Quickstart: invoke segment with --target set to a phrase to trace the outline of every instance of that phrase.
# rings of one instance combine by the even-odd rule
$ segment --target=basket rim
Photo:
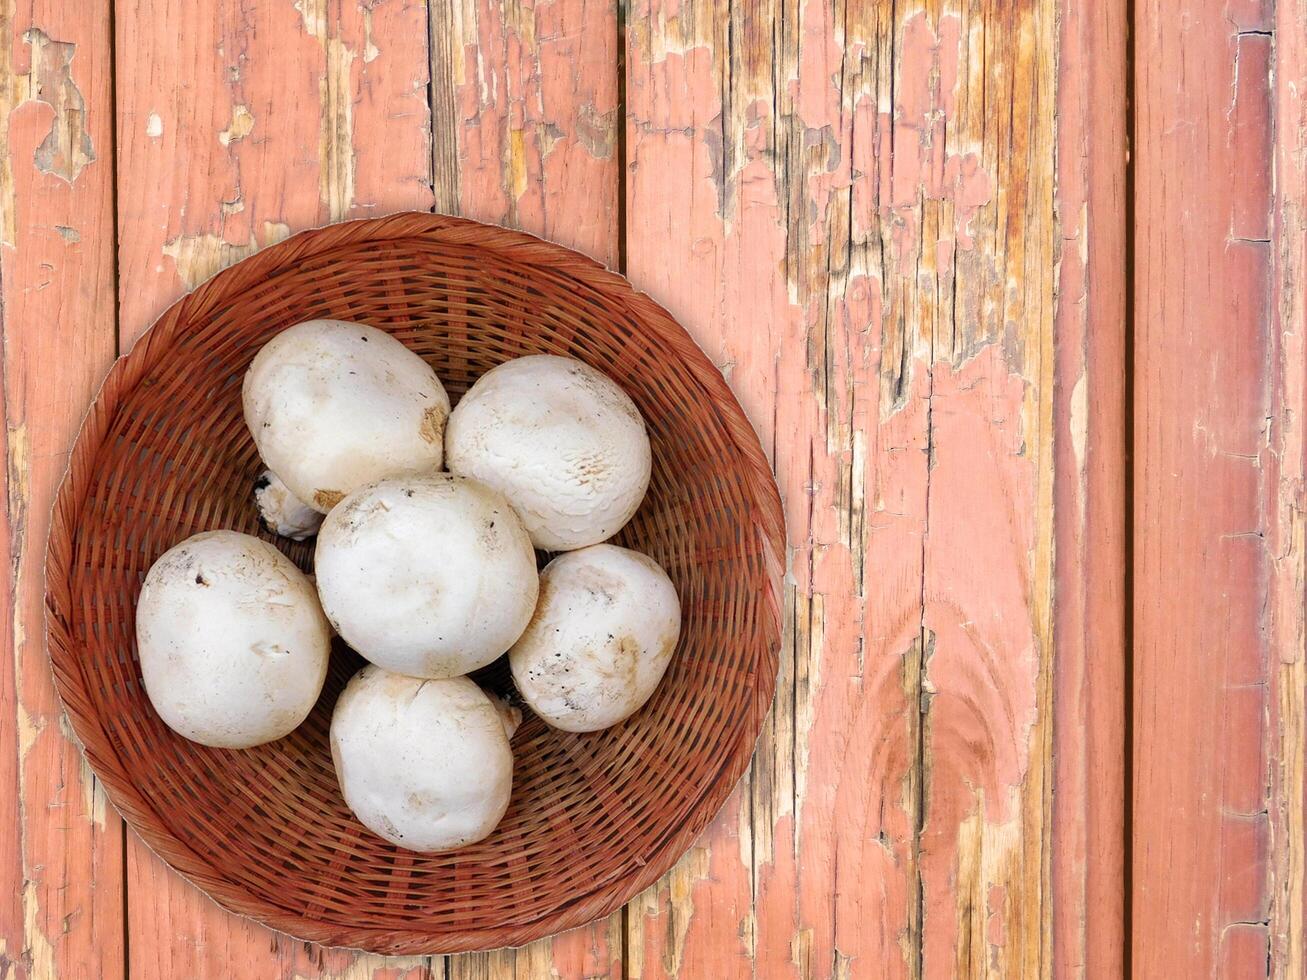
[[[519,946],[611,915],[670,870],[719,813],[747,769],[775,694],[783,618],[781,601],[785,554],[785,526],[778,487],[757,435],[724,377],[685,329],[662,306],[620,274],[578,251],[524,232],[445,214],[410,211],[305,229],[216,273],[173,303],[110,366],[81,421],[52,505],[44,562],[45,646],[57,693],[79,747],[115,809],[152,852],[222,908],[300,940],[391,955],[440,954]],[[358,925],[344,927],[272,906],[224,878],[214,865],[171,834],[141,797],[128,770],[120,764],[86,695],[89,684],[68,625],[75,617],[68,582],[75,536],[88,495],[94,461],[123,398],[167,353],[180,325],[214,306],[217,299],[334,249],[417,237],[499,253],[516,262],[563,271],[628,309],[634,318],[672,348],[719,415],[746,474],[752,508],[747,522],[759,539],[769,587],[760,596],[770,642],[739,741],[746,743],[725,754],[718,775],[698,794],[689,818],[663,838],[641,866],[561,905],[551,912],[517,925],[439,933]]]

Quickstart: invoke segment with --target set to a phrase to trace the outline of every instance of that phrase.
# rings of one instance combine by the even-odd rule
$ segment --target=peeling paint
[[[938,32],[932,29],[924,11],[910,16],[902,31],[901,50],[897,63],[899,76],[892,119],[882,115],[883,133],[893,132],[893,153],[885,142],[880,152],[892,164],[883,171],[882,200],[889,203],[884,215],[893,222],[893,237],[901,274],[910,276],[917,262],[923,202],[930,200],[954,204],[954,237],[941,243],[944,247],[936,257],[937,268],[947,268],[954,247],[970,251],[974,246],[971,224],[977,211],[992,200],[993,179],[982,167],[978,153],[957,151],[958,134],[949,134],[949,123],[956,108],[962,38],[960,17],[950,14],[940,17]]]
[[[383,980],[425,980],[430,977],[429,962],[425,957],[392,957],[360,952],[352,952],[347,963],[337,970],[331,965],[305,973],[298,971],[291,975],[292,980]]]
[[[16,703],[17,715],[18,755],[20,770],[27,754],[35,743],[44,724],[33,720],[21,702]]]
[[[308,35],[321,41],[327,37],[327,5],[326,0],[295,0],[293,7],[300,13],[305,31]]]
[[[324,43],[326,67],[319,86],[322,111],[319,152],[321,166],[320,197],[331,220],[338,221],[346,217],[354,201],[355,185],[353,134],[353,104],[351,68],[355,55],[339,38],[327,38]]]
[[[253,129],[255,120],[247,106],[239,104],[233,106],[231,121],[227,127],[218,133],[218,141],[224,147],[229,146],[232,142],[245,138]]]
[[[442,205],[479,220],[523,228],[587,253],[612,266],[617,258],[617,176],[613,169],[622,116],[617,105],[616,74],[598,66],[617,66],[615,8],[572,0],[544,4],[472,4],[432,5],[432,30],[448,37],[436,63],[433,131],[447,134],[454,147],[437,146],[434,178]]]
[[[286,223],[265,221],[263,224],[263,247],[282,241],[289,237],[291,230]]]
[[[56,41],[39,28],[31,28],[23,33],[23,40],[31,49],[31,66],[29,74],[18,81],[27,85],[26,98],[19,100],[45,103],[55,111],[50,132],[36,149],[34,159],[37,169],[60,177],[70,183],[76,180],[84,168],[96,159],[89,132],[86,127],[86,108],[82,94],[72,76],[72,63],[76,49],[75,43]]]
[[[330,220],[338,221],[347,217],[355,198],[355,162],[353,142],[353,97],[352,66],[357,54],[338,37],[328,33],[328,0],[296,0],[294,7],[300,13],[305,32],[318,41],[324,54],[325,66],[319,82],[320,123],[319,138],[319,196]]]
[[[248,242],[239,244],[227,242],[222,236],[207,233],[199,235],[184,236],[165,242],[161,252],[172,259],[178,276],[188,289],[192,289],[218,272],[251,255],[258,251],[259,247],[252,233]]]
[[[83,752],[77,751],[78,778],[82,796],[82,811],[96,827],[102,830],[105,828],[107,797],[105,792],[89,765]],[[65,713],[61,711],[58,716],[58,726],[62,737],[72,745],[80,747],[80,743]]]
[[[374,42],[373,27],[373,7],[369,4],[364,4],[361,9],[364,29],[364,43],[362,59],[365,64],[370,64],[379,56],[380,51]]]
[[[24,553],[27,528],[27,515],[30,502],[31,450],[26,423],[9,424],[7,429],[8,519],[10,534],[10,552],[13,564],[11,587],[11,597],[23,596],[25,576],[21,557]],[[11,601],[13,649],[15,654],[16,682],[26,638],[24,619],[24,602]]]
[[[152,139],[156,139],[162,137],[163,133],[163,124],[160,114],[152,112],[148,115],[145,130],[146,136]]]
[[[695,913],[694,890],[697,883],[707,878],[710,870],[710,849],[702,844],[695,844],[662,880],[632,901],[632,912],[641,915],[647,927],[662,921],[659,927],[661,951],[658,976],[679,978],[685,953],[686,938]],[[645,975],[644,944],[635,944],[631,950],[630,977],[637,980]]]
[[[22,893],[24,950],[22,955],[28,966],[30,977],[45,980],[57,980],[58,974],[56,970],[53,947],[41,926],[41,914],[38,896],[38,882],[34,879],[28,878],[24,883]]]

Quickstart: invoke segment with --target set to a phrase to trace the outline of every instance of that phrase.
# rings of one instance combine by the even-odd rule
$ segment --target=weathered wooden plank
[[[1307,975],[1307,756],[1307,568],[1304,534],[1307,500],[1307,292],[1307,100],[1307,4],[1300,0],[1278,0],[1275,12],[1276,51],[1273,102],[1276,138],[1274,147],[1275,193],[1271,232],[1273,256],[1271,436],[1263,453],[1267,491],[1267,547],[1272,560],[1269,611],[1272,692],[1270,710],[1271,760],[1271,976],[1287,979]]]
[[[431,206],[426,6],[413,0],[246,0],[242,4],[175,2],[122,6],[117,13],[121,331],[124,348],[179,294],[225,266],[296,230],[336,220]],[[221,911],[129,836],[127,884],[132,975],[136,977],[430,977],[433,965],[422,959],[402,961],[310,948]]]
[[[1127,10],[1125,0],[1062,0],[1057,101],[1059,107],[1057,208],[1060,226],[1055,358],[1055,559],[1054,786],[1052,885],[1054,976],[1066,978],[1108,978],[1124,976],[1126,678],[1125,593],[1126,390],[1127,196]]]
[[[1052,745],[1053,441],[1054,97],[1055,3],[965,6],[954,29],[945,14],[938,29],[940,60],[948,57],[951,30],[962,38],[955,108],[942,81],[944,181],[954,189],[952,274],[939,277],[952,291],[952,308],[936,313],[929,398],[930,470],[928,488],[923,631],[934,652],[922,674],[926,698],[925,799],[921,839],[924,918],[923,975],[992,977],[1048,975],[1051,966],[1049,876],[1051,853]],[[995,84],[1006,97],[990,99]]]
[[[519,3],[494,0],[431,2],[433,162],[436,203],[440,209],[480,220],[515,227],[580,250],[615,268],[619,267],[618,29],[616,0],[541,0]],[[447,957],[448,980],[527,980],[534,977],[591,978],[622,976],[622,916],[619,911],[605,921],[516,949]]]
[[[0,2],[0,276],[6,505],[3,522],[5,558],[1,572],[7,614],[0,659],[0,975],[38,980],[87,975],[109,978],[124,976],[121,825],[68,736],[44,651],[43,563],[50,508],[74,432],[95,384],[115,354],[111,41],[107,3]]]
[[[790,539],[788,632],[778,700],[746,786],[675,873],[631,908],[632,976],[942,976],[1048,970],[1052,535],[1053,4],[970,5],[946,14],[936,5],[740,4],[703,8],[651,0],[634,6],[627,40],[629,274],[680,316],[727,374],[772,451],[787,509]]]
[[[1268,574],[1265,453],[1272,416],[1269,239],[1271,137],[1269,75],[1269,4],[1259,2],[1203,3],[1147,1],[1136,6],[1135,452],[1133,969],[1138,976],[1264,976],[1268,958]]]

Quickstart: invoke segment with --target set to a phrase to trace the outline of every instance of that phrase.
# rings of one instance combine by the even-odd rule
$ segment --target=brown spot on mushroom
[[[345,496],[342,492],[335,490],[319,490],[314,493],[314,504],[321,509],[329,510],[337,505]]]
[[[669,660],[674,651],[679,639],[679,634],[671,634],[662,640],[659,646],[658,659],[662,661]]]
[[[441,405],[430,406],[424,413],[419,430],[420,437],[429,444],[435,444],[443,439],[443,431],[445,420],[445,410]]]

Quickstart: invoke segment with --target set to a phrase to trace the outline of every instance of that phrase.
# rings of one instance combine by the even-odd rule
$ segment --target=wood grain
[[[1076,0],[835,2],[831,0],[253,0],[117,4],[111,39],[108,4],[2,0],[0,235],[6,476],[4,585],[13,613],[0,680],[0,977],[207,977],[752,977],[1121,976],[1126,941],[1138,976],[1264,976],[1300,977],[1307,968],[1305,473],[1304,218],[1307,9],[1302,0],[1137,0]],[[40,559],[49,500],[77,421],[103,368],[174,298],[213,272],[296,229],[350,216],[432,206],[533,231],[621,267],[684,320],[738,391],[780,473],[791,537],[781,691],[749,776],[705,837],[663,881],[606,922],[519,950],[401,962],[306,946],[221,912],[128,837],[63,732],[41,642]],[[1133,934],[1126,936],[1123,893],[1126,371],[1133,357]],[[1136,178],[1130,199],[1124,152],[1133,135]]]
[[[588,253],[613,268],[619,267],[619,211],[617,3],[592,0],[549,0],[521,5],[488,0],[431,4],[432,149],[435,199],[443,211],[521,229]],[[600,922],[522,948],[447,957],[448,980],[524,980],[535,977],[593,978],[622,976],[622,912]]]
[[[1269,902],[1268,735],[1268,546],[1263,459],[1272,418],[1270,300],[1270,3],[1216,4],[1149,0],[1136,6],[1136,150],[1134,472],[1134,753],[1133,968],[1139,976],[1260,977],[1267,971]]]
[[[1261,455],[1266,469],[1267,547],[1271,560],[1268,620],[1272,655],[1270,719],[1271,757],[1269,813],[1272,845],[1269,858],[1271,975],[1285,980],[1307,974],[1307,776],[1307,554],[1304,537],[1307,514],[1307,345],[1307,152],[1307,106],[1301,93],[1307,92],[1307,4],[1299,0],[1278,0],[1275,13],[1276,52],[1273,104],[1276,133],[1274,152],[1275,194],[1271,225],[1273,273],[1272,297],[1270,437]]]
[[[297,230],[347,218],[432,206],[427,95],[427,9],[416,2],[345,0],[245,0],[241,3],[177,1],[123,7],[117,13],[118,79],[120,330],[124,349],[179,295],[225,266]],[[133,978],[345,977],[430,977],[440,966],[425,959],[397,960],[308,946],[222,911],[129,835],[127,858],[128,927]]]
[[[1059,230],[1055,364],[1055,563],[1054,785],[1052,881],[1054,976],[1089,980],[1124,976],[1126,677],[1125,588],[1126,417],[1127,197],[1127,60],[1127,6],[1123,0],[1062,0],[1059,45],[1057,187]]]
[[[45,653],[42,579],[45,541],[52,499],[83,409],[115,353],[114,309],[112,84],[109,21],[105,6],[7,0],[0,4],[0,291],[3,324],[2,373],[6,493],[2,581],[7,610],[0,678],[0,975],[37,980],[90,975],[107,978],[123,977],[122,827],[66,732]]]
[[[726,373],[773,453],[790,521],[789,622],[779,698],[747,784],[675,873],[631,908],[631,976],[940,976],[1046,972],[1050,961],[1047,891],[1051,755],[1052,486],[1053,6],[1038,2],[944,13],[935,5],[736,4],[705,8],[653,0],[633,5],[628,35],[628,252],[631,277],[680,316]]]

